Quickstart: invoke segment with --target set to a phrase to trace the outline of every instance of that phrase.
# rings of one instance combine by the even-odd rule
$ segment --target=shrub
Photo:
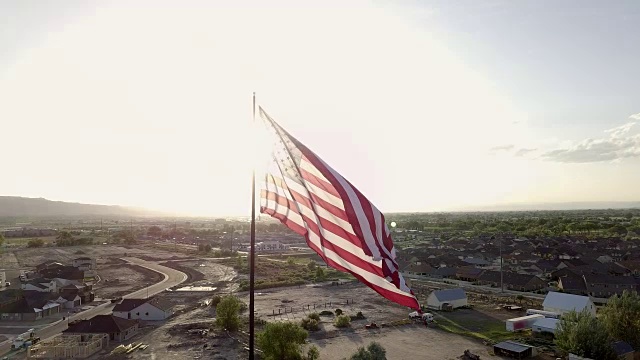
[[[334,325],[339,328],[349,327],[350,326],[350,322],[351,320],[349,316],[345,315],[339,315],[335,320]]]
[[[314,345],[310,347],[307,353],[307,359],[305,360],[317,360],[320,358],[320,354],[318,348]]]
[[[333,316],[334,314],[333,312],[326,310],[324,310],[319,313],[319,316]]]
[[[317,321],[320,321],[320,315],[317,313],[315,312],[310,314],[309,313],[308,318],[313,319]]]
[[[297,324],[289,322],[274,322],[266,325],[263,331],[257,334],[257,345],[263,352],[264,359],[269,360],[299,360],[302,358],[301,345],[305,343],[308,333]]]
[[[311,331],[315,331],[319,330],[319,325],[317,320],[309,318],[303,318],[301,322],[301,326],[306,330]]]
[[[352,315],[350,316],[351,320],[356,320],[363,319],[365,318],[361,311],[359,311],[356,315]]]
[[[242,302],[234,296],[230,295],[222,298],[220,302],[216,308],[216,324],[224,329],[226,329],[229,331],[234,331],[238,329],[240,325],[239,312]]]
[[[343,311],[339,308],[335,310],[335,312],[336,316],[339,316],[343,314]]]

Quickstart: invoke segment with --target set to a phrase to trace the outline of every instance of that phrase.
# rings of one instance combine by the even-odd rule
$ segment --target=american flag
[[[401,305],[420,310],[419,303],[401,275],[396,260],[396,251],[383,215],[369,200],[350,183],[304,145],[294,138],[275,122],[261,107],[260,116],[273,136],[274,142],[271,164],[266,173],[264,186],[261,192],[261,212],[269,215],[279,220],[290,229],[305,237],[308,246],[321,256],[328,265],[340,271],[349,273],[386,298]]]

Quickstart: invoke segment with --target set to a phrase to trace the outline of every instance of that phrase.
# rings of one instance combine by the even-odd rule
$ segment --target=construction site
[[[38,343],[28,348],[27,355],[27,359],[87,359],[100,351],[109,344],[108,335],[104,334],[85,334],[83,335],[60,335]]]

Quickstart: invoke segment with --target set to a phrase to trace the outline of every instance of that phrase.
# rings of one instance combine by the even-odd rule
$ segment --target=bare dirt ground
[[[178,261],[170,261],[159,264],[187,273],[188,279],[184,284],[203,286],[212,286],[217,287],[219,292],[229,293],[237,291],[238,285],[232,282],[238,275],[236,271],[232,268],[210,259],[200,259],[202,260]]]
[[[168,259],[177,255],[172,253],[157,250],[134,247],[113,245],[90,245],[88,246],[56,247],[28,248],[13,251],[18,260],[17,262],[19,267],[33,267],[47,260],[53,260],[68,264],[75,258],[82,256],[89,256],[97,259],[98,265],[102,261],[108,261],[108,259],[114,257],[116,258],[129,256],[142,257],[151,255],[158,256]]]
[[[360,347],[365,347],[373,341],[380,343],[386,350],[388,359],[392,359],[457,360],[463,353],[467,349],[483,358],[488,357],[490,349],[481,343],[468,338],[452,334],[433,328],[426,328],[421,325],[404,325],[406,326],[365,331],[361,330],[328,339],[314,340],[310,341],[318,347],[323,360],[338,360],[346,358]],[[494,359],[502,359],[501,357],[490,356]]]
[[[103,265],[98,268],[98,272],[101,280],[93,288],[99,298],[108,299],[124,295],[161,281],[163,277],[159,274],[150,270],[136,265],[118,263],[109,265]]]
[[[175,360],[198,359],[212,359],[223,360],[246,359],[246,354],[243,350],[244,345],[220,330],[216,330],[214,326],[214,310],[207,307],[192,307],[187,311],[176,316],[165,322],[149,322],[141,327],[140,334],[128,340],[125,344],[141,342],[149,345],[148,349],[135,351],[125,358],[130,359],[141,360],[154,359],[171,359]],[[95,359],[105,358],[106,353],[96,355]],[[196,303],[199,301],[195,299],[189,303]],[[199,330],[207,330],[203,335]]]

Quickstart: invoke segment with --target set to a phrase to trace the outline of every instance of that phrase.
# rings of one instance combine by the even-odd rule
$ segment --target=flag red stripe
[[[341,199],[343,199],[344,208],[348,218],[348,220],[352,225],[354,232],[359,239],[365,239],[361,229],[359,221],[351,201],[345,201],[350,199],[347,193],[334,176],[333,173],[326,168],[320,159],[315,156],[310,150],[298,142],[297,144],[303,154],[303,158],[312,164],[325,178],[331,182],[339,193]],[[362,248],[365,253],[370,256],[374,256],[365,244]]]
[[[309,191],[309,194],[314,203],[327,211],[333,215],[347,222],[349,222],[347,215],[344,211],[331,204],[314,194]],[[275,177],[268,177],[267,181],[280,187],[289,192],[295,200],[300,202],[306,206],[310,209],[314,209],[309,198],[292,189],[287,187],[287,186],[282,179]],[[303,198],[300,198],[294,195],[298,195]]]
[[[347,241],[360,248],[361,244],[360,240],[354,235],[349,233],[338,225],[320,216],[316,212],[316,215],[320,222],[320,226],[324,229]],[[280,205],[287,206],[289,202],[289,200],[279,194],[269,191],[263,190],[261,192],[261,197],[270,200],[274,201]],[[317,235],[323,238],[321,235],[317,225],[315,221],[302,213],[298,213]],[[301,201],[294,195],[294,199],[299,202]],[[304,199],[308,201],[308,199],[303,197]]]

